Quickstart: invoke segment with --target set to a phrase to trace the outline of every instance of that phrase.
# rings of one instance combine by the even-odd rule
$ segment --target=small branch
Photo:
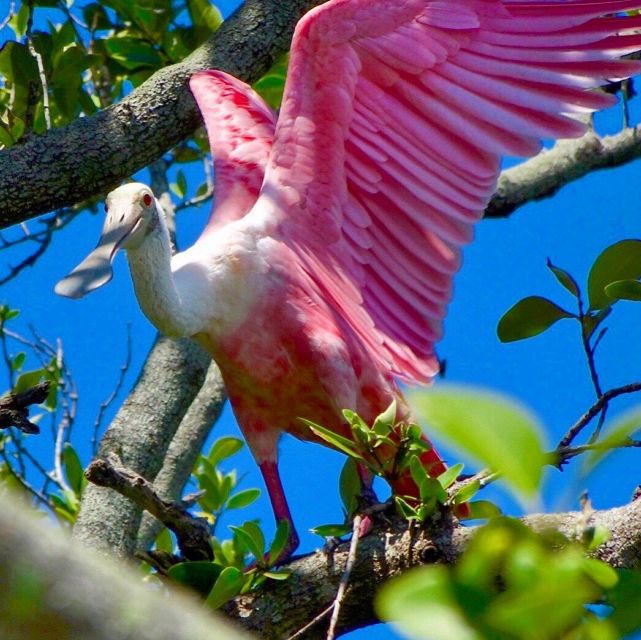
[[[602,408],[611,400],[616,397],[625,394],[641,391],[641,382],[626,385],[609,390],[602,394],[598,399],[569,430],[559,443],[556,449],[563,449],[569,447],[575,438],[592,419],[601,412]]]
[[[14,426],[24,433],[31,434],[36,434],[40,433],[39,427],[28,420],[29,414],[29,406],[35,404],[39,404],[45,401],[49,392],[50,383],[46,381],[17,394],[10,393],[0,399],[0,428],[6,428]]]
[[[133,501],[136,505],[152,514],[176,535],[181,553],[187,560],[213,560],[213,555],[210,544],[210,530],[206,519],[193,517],[182,505],[162,500],[156,493],[150,483],[141,476],[123,466],[119,458],[114,454],[109,454],[106,458],[98,459],[91,463],[84,473],[87,479],[98,486],[110,488]]]
[[[359,540],[360,540],[360,531],[363,518],[359,513],[353,519],[352,537],[345,567],[333,605],[333,610],[327,635],[326,640],[335,640],[336,632],[341,607],[353,568],[355,563]]]

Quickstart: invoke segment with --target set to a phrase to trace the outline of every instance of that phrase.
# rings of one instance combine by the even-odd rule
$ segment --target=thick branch
[[[106,459],[97,459],[89,465],[85,472],[86,478],[96,485],[109,488],[128,498],[155,517],[176,534],[178,545],[182,555],[189,560],[214,560],[210,543],[211,531],[206,519],[193,517],[182,505],[161,499],[150,484],[141,476],[124,467],[116,454],[109,454]]]
[[[0,429],[15,426],[23,432],[29,434],[37,434],[41,431],[38,426],[28,420],[29,414],[29,407],[34,404],[39,404],[45,401],[49,392],[50,383],[45,381],[20,393],[15,394],[10,393],[0,398]]]
[[[212,362],[207,373],[204,383],[183,419],[170,445],[162,467],[153,484],[154,490],[164,499],[174,501],[179,499],[183,489],[189,478],[206,439],[222,410],[226,396],[221,376],[217,366]],[[152,516],[145,512],[138,536],[137,547],[138,551],[146,551],[153,542],[162,525]]]
[[[599,137],[591,132],[579,139],[558,141],[552,149],[543,151],[535,157],[515,167],[503,171],[495,194],[486,210],[485,217],[506,217],[527,202],[552,196],[561,188],[595,170],[622,165],[641,156],[641,124],[611,136]]]
[[[404,522],[397,522],[384,532],[377,531],[361,540],[338,624],[339,634],[376,622],[372,604],[375,593],[383,582],[417,565],[439,563],[456,563],[477,527],[463,527],[445,523],[434,534],[424,531],[408,531]],[[238,597],[227,609],[227,613],[248,629],[264,638],[276,639],[287,638],[301,628],[333,602],[348,558],[349,543],[342,543],[331,555],[319,552],[292,562],[286,567],[294,573],[287,581],[268,583],[258,592]],[[611,538],[594,554],[614,567],[641,568],[641,499],[626,506],[593,513],[589,525],[600,523],[611,531]],[[570,538],[579,535],[585,526],[585,514],[578,512],[559,514],[543,514],[526,517],[525,521],[536,530],[557,529]],[[303,636],[306,640],[325,637],[329,620],[327,616]]]
[[[187,339],[178,341],[162,338],[157,341],[149,355],[138,382],[124,403],[101,441],[98,456],[105,457],[112,452],[116,453],[127,467],[151,480],[155,479],[163,463],[169,445],[182,419],[201,386],[210,361],[209,357],[199,346]],[[133,506],[129,500],[107,489],[89,485],[84,492],[79,517],[74,528],[74,536],[91,546],[122,556],[129,556],[134,553],[141,516],[140,509]]]
[[[254,81],[272,65],[276,56],[287,49],[297,20],[321,0],[247,0],[209,41],[182,62],[162,69],[121,102],[90,117],[78,118],[66,127],[51,130],[22,144],[0,153],[0,229],[54,209],[73,204],[91,196],[107,191],[138,170],[148,165],[195,130],[200,121],[195,103],[188,89],[187,80],[195,71],[210,68],[223,69],[247,81]]]
[[[19,506],[6,494],[0,494],[0,582],[2,589],[0,600],[0,637],[4,640],[116,640],[209,640],[216,638],[239,640],[247,637],[218,617],[210,614],[195,600],[175,591],[170,598],[161,590],[151,588],[142,582],[139,572],[104,558],[70,540],[64,533],[45,518],[28,513],[23,504]]]

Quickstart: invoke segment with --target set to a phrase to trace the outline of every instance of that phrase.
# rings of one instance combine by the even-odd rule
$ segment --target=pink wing
[[[479,219],[495,188],[502,154],[525,156],[539,152],[541,138],[574,137],[584,133],[585,126],[561,113],[588,112],[611,105],[616,99],[604,93],[585,91],[610,79],[626,77],[641,70],[639,63],[615,60],[618,56],[641,48],[641,36],[632,32],[641,27],[640,17],[601,17],[640,6],[640,0],[555,1],[503,0],[334,0],[308,13],[296,27],[285,94],[261,196],[252,214],[270,220],[277,236],[287,242],[335,310],[346,318],[383,368],[408,381],[427,381],[439,368],[433,352],[452,287],[452,276],[460,266],[460,247],[471,240],[473,223]]]
[[[221,71],[207,71],[194,74],[190,80],[190,87],[204,120],[214,161],[215,192],[212,213],[201,237],[208,234],[224,224],[244,216],[256,202],[264,177],[265,168],[271,150],[276,120],[276,116],[259,95],[243,82]]]

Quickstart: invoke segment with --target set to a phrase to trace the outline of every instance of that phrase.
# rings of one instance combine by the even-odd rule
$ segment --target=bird
[[[331,0],[309,11],[296,25],[279,116],[247,84],[220,70],[197,71],[188,81],[206,126],[214,164],[215,198],[209,221],[193,246],[173,256],[162,207],[151,189],[142,183],[127,183],[106,196],[104,228],[97,248],[55,288],[57,293],[77,299],[111,280],[114,254],[125,249],[138,301],[147,318],[166,336],[190,336],[202,344],[219,366],[236,419],[263,476],[276,519],[291,525],[281,560],[292,555],[299,541],[278,471],[278,442],[283,431],[305,440],[320,441],[302,417],[348,438],[352,437],[341,410],[349,408],[370,422],[396,399],[398,420],[409,417],[400,384],[429,384],[440,369],[435,350],[462,252],[496,187],[503,155],[528,157],[540,152],[542,140],[582,136],[587,124],[572,117],[611,106],[617,99],[598,87],[640,73],[641,63],[620,58],[641,49],[641,17],[631,12],[639,7],[639,0]],[[434,448],[420,458],[434,476],[446,468]],[[411,491],[411,479],[400,477],[394,490]]]

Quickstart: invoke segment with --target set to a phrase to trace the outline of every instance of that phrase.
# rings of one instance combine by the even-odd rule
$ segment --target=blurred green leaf
[[[548,299],[538,296],[530,296],[519,301],[503,315],[498,324],[497,335],[502,342],[510,342],[529,338],[542,333],[558,321],[565,318],[575,317]]]
[[[256,488],[250,488],[239,492],[232,496],[228,501],[225,508],[232,509],[240,509],[248,506],[257,500],[260,495],[260,490]]]
[[[281,105],[286,77],[289,57],[287,53],[278,58],[270,70],[253,85],[253,89],[258,92],[272,109],[278,109]]]
[[[620,280],[611,283],[605,287],[605,294],[610,298],[614,300],[620,300],[641,301],[641,282],[634,280]]]
[[[392,581],[385,583],[379,592],[375,602],[375,608],[380,618],[391,622],[404,633],[414,638],[422,638],[432,640],[481,640],[482,636],[475,631],[458,608],[456,598],[453,592],[448,571],[444,566],[435,566],[427,568],[419,568],[408,571]]]
[[[555,276],[561,285],[573,295],[578,298],[580,294],[579,286],[576,281],[569,272],[565,271],[565,270],[554,265],[548,258],[547,265],[550,270]]]
[[[613,610],[608,620],[616,626],[622,637],[641,628],[641,608],[639,604],[639,595],[641,591],[641,572],[625,569],[617,569],[619,579],[616,585],[607,592],[607,602],[613,606]]]
[[[467,502],[476,495],[480,489],[480,480],[475,480],[468,483],[459,489],[452,497],[452,502],[455,504],[461,504]]]
[[[632,436],[641,429],[641,407],[636,407],[626,412],[620,417],[612,422],[602,436],[594,445],[595,448],[591,450],[583,457],[582,470],[584,474],[591,473],[598,464],[610,453],[617,448],[622,446],[629,442]]]
[[[30,12],[28,3],[25,2],[16,13],[15,12],[9,21],[9,25],[14,32],[17,40],[21,40],[25,36]]]
[[[285,570],[279,571],[266,571],[262,572],[263,576],[273,580],[277,580],[280,581],[285,580],[289,578],[292,572]]]
[[[12,359],[11,364],[11,370],[15,372],[19,371],[22,367],[25,361],[26,357],[26,352],[20,352]]]
[[[543,441],[542,431],[536,419],[526,410],[504,396],[466,387],[449,387],[411,393],[410,400],[417,414],[424,420],[431,434],[439,435],[460,452],[473,458],[482,464],[501,474],[510,487],[523,496],[532,497],[539,487],[544,466],[548,461]]]
[[[169,577],[176,582],[194,590],[204,597],[207,597],[221,574],[223,570],[222,566],[213,562],[203,561],[193,561],[176,564],[172,566],[168,572]]]
[[[187,9],[194,25],[194,37],[193,46],[195,47],[199,45],[212,35],[219,28],[223,21],[222,15],[217,7],[208,0],[187,0]]]
[[[234,567],[227,567],[223,569],[210,592],[205,601],[208,606],[213,609],[217,609],[238,594],[246,581],[244,574],[238,569]]]
[[[594,310],[600,310],[610,305],[614,300],[605,291],[606,287],[612,283],[623,280],[638,280],[641,276],[641,240],[630,239],[618,242],[605,249],[597,258],[591,268],[588,278],[588,289],[590,308]]]

